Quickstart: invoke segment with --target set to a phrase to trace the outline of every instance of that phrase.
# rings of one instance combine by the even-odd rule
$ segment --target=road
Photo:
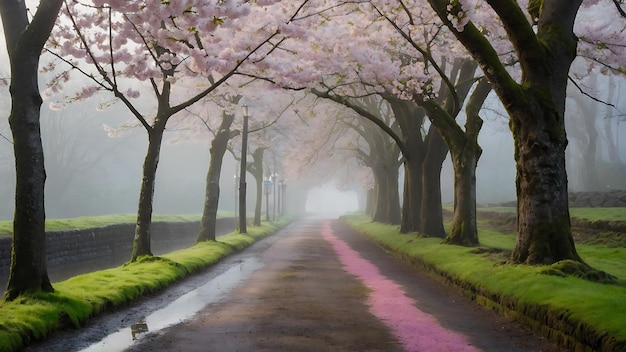
[[[519,325],[478,305],[424,273],[395,258],[336,220],[307,218],[299,220],[277,234],[260,242],[216,266],[132,307],[94,320],[85,329],[63,333],[51,340],[32,347],[28,351],[72,350],[109,351],[400,351],[565,351]],[[178,314],[192,303],[185,303],[151,319],[147,316],[166,308],[169,303],[194,289],[191,296],[202,302],[197,312],[174,318],[172,323],[154,323]],[[150,330],[131,339],[129,325],[142,321],[137,327]],[[212,286],[200,292],[197,288],[207,284]],[[117,345],[110,341],[123,341]]]

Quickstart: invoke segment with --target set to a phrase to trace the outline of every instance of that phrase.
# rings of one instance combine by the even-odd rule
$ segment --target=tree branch
[[[376,124],[396,142],[401,151],[405,154],[406,152],[405,146],[401,138],[386,124],[380,119],[368,111],[357,105],[349,101],[349,99],[331,94],[328,92],[322,92],[314,88],[310,91],[314,94],[319,97],[328,99],[336,102],[350,108],[356,112],[360,115]]]

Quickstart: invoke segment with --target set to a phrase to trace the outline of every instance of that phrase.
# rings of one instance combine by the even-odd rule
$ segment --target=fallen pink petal
[[[434,317],[418,309],[413,300],[406,296],[403,290],[398,284],[382,275],[376,266],[363,258],[345,242],[335,236],[328,222],[326,222],[322,234],[325,240],[332,244],[346,271],[361,280],[370,291],[367,301],[371,313],[385,323],[407,351],[480,351],[469,343],[464,335],[443,328]]]

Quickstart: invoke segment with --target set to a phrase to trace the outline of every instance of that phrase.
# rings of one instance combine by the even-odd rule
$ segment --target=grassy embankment
[[[354,214],[343,218],[352,227],[368,236],[383,247],[418,266],[424,267],[481,304],[522,322],[558,343],[580,351],[626,351],[626,248],[608,247],[604,245],[577,244],[578,252],[588,264],[597,269],[610,273],[618,278],[617,284],[602,284],[567,275],[560,276],[546,275],[547,267],[504,264],[515,243],[515,235],[489,229],[485,222],[481,222],[479,233],[481,248],[470,248],[441,244],[441,240],[436,238],[422,238],[413,234],[400,234],[397,227],[371,222],[370,218],[362,214]],[[573,216],[594,220],[626,221],[626,209],[572,209]],[[555,264],[550,272],[560,274],[559,265]],[[498,209],[502,211],[515,213],[515,209]]]
[[[264,223],[259,227],[248,227],[248,234],[233,233],[219,237],[217,241],[207,241],[182,250],[176,251],[163,256],[145,257],[134,263],[128,263],[116,268],[80,275],[62,282],[54,283],[55,292],[29,294],[11,302],[0,302],[0,352],[18,351],[32,341],[42,339],[59,329],[70,327],[79,327],[89,318],[112,309],[123,306],[147,293],[154,292],[166,287],[173,282],[209,266],[232,253],[242,250],[258,240],[272,234],[289,223],[289,218],[272,223]]]

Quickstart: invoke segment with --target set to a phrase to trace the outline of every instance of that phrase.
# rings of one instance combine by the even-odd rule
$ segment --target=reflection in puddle
[[[263,265],[253,257],[243,261],[224,272],[202,286],[180,297],[165,307],[152,313],[143,319],[130,327],[123,328],[109,335],[100,341],[82,350],[86,352],[105,351],[109,352],[122,351],[131,346],[149,331],[154,332],[184,321],[190,318],[208,304],[218,302],[225,298],[228,293],[251,274]]]
[[[145,333],[149,331],[147,323],[146,324],[144,320],[139,322],[131,325],[131,328],[130,326],[131,332],[132,340],[136,340],[138,335],[142,333]]]

